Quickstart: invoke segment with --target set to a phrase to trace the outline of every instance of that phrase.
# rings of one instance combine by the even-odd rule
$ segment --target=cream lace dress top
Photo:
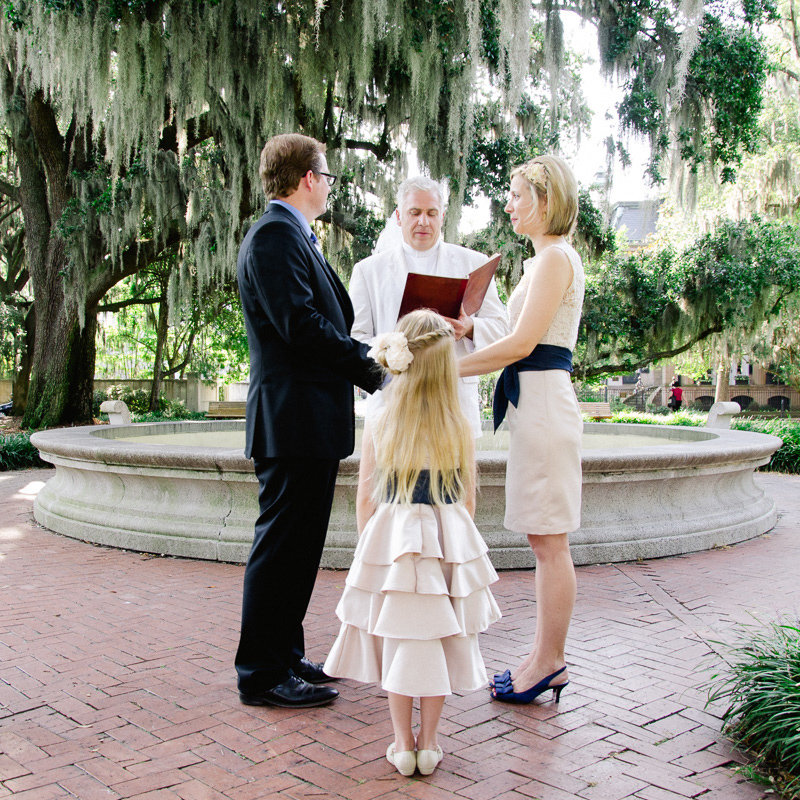
[[[552,245],[565,253],[573,269],[573,280],[562,301],[550,326],[539,343],[561,346],[573,350],[577,340],[585,289],[585,276],[580,256],[568,243]],[[516,325],[527,297],[530,275],[528,268],[535,259],[531,258],[523,263],[523,275],[508,302],[508,310],[512,328]]]

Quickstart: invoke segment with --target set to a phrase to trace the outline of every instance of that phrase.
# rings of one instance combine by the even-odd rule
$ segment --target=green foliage
[[[800,474],[800,421],[789,419],[757,419],[744,417],[732,420],[732,428],[736,429],[768,434],[780,438],[783,442],[782,446],[774,453],[769,464],[760,469],[793,474]]]
[[[707,420],[707,414],[683,409],[678,412],[670,414],[666,417],[659,413],[634,411],[626,408],[612,410],[612,417],[608,422],[617,423],[644,424],[667,425],[695,427],[701,427],[705,425]]]
[[[494,372],[479,376],[479,399],[483,419],[492,419],[492,415],[493,400],[496,382],[501,373],[499,372]]]
[[[24,192],[31,279],[36,295],[53,297],[53,286],[65,286],[64,300],[39,309],[40,347],[34,355],[28,421],[60,419],[67,411],[68,382],[55,365],[67,364],[71,332],[93,313],[99,297],[124,276],[160,260],[175,259],[177,269],[170,283],[172,322],[191,293],[224,283],[232,274],[243,231],[264,205],[257,175],[257,154],[267,136],[296,129],[326,142],[331,171],[352,177],[328,219],[343,232],[324,237],[327,254],[345,271],[372,240],[377,222],[368,216],[377,196],[386,204],[405,169],[405,149],[416,146],[420,162],[435,177],[447,177],[455,193],[446,223],[452,239],[464,192],[471,193],[480,174],[498,191],[505,168],[519,150],[563,150],[570,131],[585,127],[588,116],[575,80],[579,67],[564,46],[563,26],[556,9],[535,7],[523,2],[436,0],[432,2],[373,0],[298,0],[278,5],[249,0],[2,0],[0,47],[11,78],[0,85],[0,112],[16,157],[28,159],[25,173],[38,181]],[[580,13],[599,28],[605,68],[630,77],[641,107],[629,102],[627,117],[640,127],[650,125],[650,139],[659,154],[666,149],[681,94],[676,68],[684,19],[675,0],[601,0],[580,6]],[[697,150],[707,141],[710,159],[726,163],[749,144],[744,109],[756,109],[761,71],[748,66],[734,88],[741,101],[731,103],[724,85],[747,55],[758,56],[757,38],[748,52],[745,38],[766,12],[758,0],[735,0],[723,10],[712,4],[698,54],[706,51],[723,73],[719,81],[701,87],[690,68],[683,105],[702,138],[689,143]],[[507,257],[506,291],[516,279],[525,249],[498,226],[490,238]],[[500,99],[489,123],[474,126],[488,86]],[[603,233],[587,242],[588,253],[603,250]],[[37,148],[30,148],[32,121],[37,123]],[[89,411],[81,390],[78,415]],[[710,35],[722,25],[728,36]],[[220,360],[210,355],[203,370]],[[19,169],[8,178],[18,185]]]
[[[136,413],[132,413],[131,418],[133,423],[171,421],[182,420],[205,420],[207,415],[203,412],[194,412],[188,411],[184,405],[178,401],[169,401],[167,407],[164,411]]]
[[[502,208],[506,203],[511,169],[517,165],[535,156],[546,152],[552,144],[540,131],[540,125],[535,124],[536,132],[520,135],[517,131],[505,129],[502,104],[496,101],[483,104],[476,109],[473,136],[466,160],[467,178],[464,197],[465,203],[470,204],[481,193]],[[541,111],[539,107],[523,100],[520,105],[516,119],[538,124],[541,120]]]
[[[725,702],[728,707],[723,717],[727,733],[739,747],[749,751],[755,756],[753,767],[770,778],[775,787],[786,800],[797,800],[800,796],[800,622],[787,619],[760,627],[746,626],[741,630],[740,642],[733,647],[727,659],[729,666],[725,673],[714,676],[708,702]]]
[[[665,358],[672,358],[704,340],[722,354],[749,349],[763,334],[764,323],[776,319],[800,292],[800,228],[786,222],[767,222],[755,217],[747,222],[725,222],[684,250],[663,249],[630,255],[613,253],[587,268],[586,294],[576,355],[576,377],[586,378],[603,374],[629,372]]]
[[[759,133],[758,121],[767,71],[767,49],[759,27],[775,15],[773,3],[743,2],[739,18],[735,8],[706,4],[699,24],[690,19],[681,33],[674,25],[674,19],[683,17],[671,3],[654,0],[638,0],[616,6],[613,13],[614,27],[601,33],[601,51],[606,64],[618,66],[621,60],[629,59],[629,75],[618,111],[623,128],[646,136],[650,140],[652,155],[648,170],[653,183],[663,183],[662,165],[670,145],[674,144],[683,161],[693,173],[703,163],[719,168],[722,182],[733,181],[743,152],[753,152]],[[669,71],[668,64],[675,64],[674,72]],[[691,56],[686,63],[683,54]]]
[[[106,297],[102,308],[116,309],[113,317],[100,319],[97,332],[96,375],[121,380],[132,378],[152,378],[157,347],[159,315],[162,303],[168,303],[168,324],[162,350],[162,371],[168,376],[196,371],[203,379],[228,381],[240,380],[248,373],[249,359],[246,334],[238,293],[234,285],[212,286],[201,291],[192,285],[187,296],[171,296],[167,286],[174,276],[174,266],[168,263],[163,274],[150,269],[121,282]]]
[[[604,222],[602,213],[594,203],[588,191],[580,188],[579,195],[579,207],[577,225],[575,235],[575,246],[588,261],[594,261],[606,254],[614,253],[617,247],[615,230]]]
[[[14,305],[6,304],[0,297],[0,376],[11,376],[16,372],[24,342],[24,322],[25,314],[24,310]]]
[[[4,471],[50,467],[51,465],[40,458],[38,449],[31,444],[30,440],[31,432],[21,432],[14,434],[0,435],[0,471]]]
[[[158,408],[156,412],[149,412],[150,393],[143,389],[134,389],[129,386],[120,384],[111,386],[105,391],[95,391],[93,401],[93,413],[95,417],[102,419],[106,416],[100,414],[100,405],[107,400],[121,400],[125,402],[131,414],[133,421],[158,421],[158,419],[189,419],[204,418],[203,413],[198,416],[196,412],[189,412],[181,400],[171,400],[165,397],[163,393],[159,393]],[[147,418],[151,413],[156,414],[158,418],[153,420]]]
[[[800,474],[800,421],[791,419],[755,419],[747,417],[739,417],[732,420],[731,429],[767,434],[780,438],[784,443],[773,455],[769,464],[759,468],[765,471],[772,471],[793,474]],[[707,413],[683,409],[678,412],[664,416],[658,413],[647,413],[624,409],[612,410],[612,417],[609,422],[620,423],[670,425],[700,427],[706,425]]]
[[[759,133],[758,120],[762,107],[762,93],[767,71],[767,54],[763,41],[748,29],[733,29],[719,19],[707,14],[702,27],[699,46],[692,59],[687,82],[687,90],[705,101],[713,109],[706,133],[699,133],[697,128],[681,128],[681,156],[696,170],[698,165],[707,158],[722,165],[721,179],[723,183],[734,181],[736,167],[741,163],[741,152],[754,152]]]
[[[149,410],[149,392],[142,389],[134,389],[125,385],[120,384],[108,387],[105,391],[95,391],[93,397],[93,413],[95,417],[100,417],[100,405],[107,400],[123,400],[131,413],[138,412],[143,413]],[[166,399],[162,394],[159,398],[159,411],[166,407]]]
[[[774,15],[774,9],[757,12],[770,20],[762,29],[768,60],[762,104],[754,139],[742,152],[734,183],[721,183],[714,171],[702,167],[692,174],[685,174],[674,188],[675,197],[694,209],[691,199],[696,197],[696,214],[682,214],[666,235],[675,243],[686,236],[696,237],[700,226],[707,227],[723,217],[745,218],[755,213],[774,218],[795,216],[800,188],[800,94],[797,89],[800,78],[800,31],[794,0],[780,0],[780,14]],[[693,127],[690,123],[679,134],[679,142],[689,145],[684,156],[691,161],[694,156],[692,149]],[[715,53],[709,53],[709,67],[716,68]],[[748,101],[746,90],[741,97],[732,98],[735,103]],[[743,56],[746,60],[747,42],[743,42]],[[731,72],[731,81],[737,80],[739,73]],[[662,214],[658,223],[661,230],[663,219]],[[728,121],[736,119],[739,114],[734,114]],[[715,76],[703,80],[715,81]],[[699,158],[695,164],[705,163]]]

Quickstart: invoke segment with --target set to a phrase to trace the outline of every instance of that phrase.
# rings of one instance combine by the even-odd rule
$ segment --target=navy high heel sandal
[[[523,692],[514,692],[510,679],[501,685],[495,685],[494,699],[504,702],[518,704],[529,704],[537,697],[552,688],[554,696],[554,702],[559,703],[560,695],[564,688],[569,684],[568,680],[562,684],[550,686],[550,681],[566,671],[567,665],[544,678],[534,686]]]
[[[510,669],[506,669],[503,673],[496,673],[494,676],[494,681],[489,681],[489,688],[491,689],[508,684],[512,682]]]

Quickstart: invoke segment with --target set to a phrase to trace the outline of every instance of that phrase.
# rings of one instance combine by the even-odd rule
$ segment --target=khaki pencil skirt
[[[507,416],[510,436],[506,481],[506,509],[504,525],[507,529],[524,534],[544,535],[573,532],[580,527],[581,494],[582,486],[581,447],[583,424],[581,413],[568,374],[564,369],[520,372],[520,401],[516,408],[509,403]]]

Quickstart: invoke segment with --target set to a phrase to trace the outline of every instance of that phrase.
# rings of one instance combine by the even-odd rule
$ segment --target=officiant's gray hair
[[[397,191],[397,208],[402,209],[404,200],[409,193],[415,191],[425,191],[434,194],[438,199],[441,210],[444,212],[446,204],[442,185],[438,182],[425,176],[415,176],[407,179],[400,184]]]

